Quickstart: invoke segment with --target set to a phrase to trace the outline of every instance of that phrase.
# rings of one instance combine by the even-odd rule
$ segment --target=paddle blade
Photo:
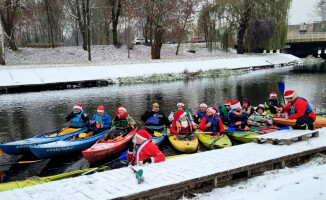
[[[155,131],[154,131],[153,135],[157,137],[163,136],[163,134],[159,132]]]
[[[284,94],[285,88],[285,84],[282,82],[278,82],[278,87],[281,93]]]
[[[142,178],[143,172],[143,170],[141,169],[135,172],[137,181],[138,181],[138,185],[139,184],[143,181],[143,176]]]
[[[127,151],[125,151],[119,158],[119,160],[127,160]]]
[[[42,160],[36,160],[32,161],[21,161],[17,163],[19,164],[24,164],[33,163],[41,161]]]

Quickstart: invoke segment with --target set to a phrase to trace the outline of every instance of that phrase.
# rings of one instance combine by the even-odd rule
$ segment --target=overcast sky
[[[318,20],[314,14],[313,10],[313,6],[320,0],[292,0],[292,5],[289,12],[289,24],[293,25],[294,24],[306,23],[310,23],[314,21],[318,21]]]

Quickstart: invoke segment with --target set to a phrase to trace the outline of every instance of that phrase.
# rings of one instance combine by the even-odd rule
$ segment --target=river
[[[7,142],[28,138],[38,134],[67,126],[64,118],[71,111],[74,104],[81,103],[85,112],[92,116],[96,111],[97,105],[104,105],[107,113],[113,118],[115,114],[115,108],[120,105],[125,106],[134,119],[139,119],[145,110],[150,108],[152,103],[156,102],[160,104],[160,108],[167,116],[176,107],[177,102],[182,102],[193,114],[200,103],[204,102],[211,106],[219,107],[225,99],[240,100],[246,96],[252,105],[263,103],[271,91],[275,91],[281,99],[277,83],[281,81],[285,83],[286,89],[294,89],[301,96],[307,99],[313,107],[326,108],[326,101],[322,94],[322,90],[326,88],[326,64],[322,63],[317,65],[292,67],[292,66],[246,72],[242,74],[225,77],[206,78],[183,81],[179,81],[163,83],[116,85],[104,87],[60,90],[0,95],[0,141]],[[71,156],[45,160],[34,164],[24,165],[10,165],[0,168],[0,175],[3,181],[19,180],[34,175],[49,175],[59,173],[73,169],[79,169],[88,167],[88,163],[79,154]],[[0,163],[14,162],[17,160],[32,159],[28,157],[0,155]],[[163,151],[170,151],[168,147],[163,147]]]

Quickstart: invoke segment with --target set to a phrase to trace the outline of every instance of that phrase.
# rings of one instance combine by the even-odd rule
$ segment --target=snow
[[[157,188],[219,173],[249,165],[256,164],[281,157],[324,147],[326,142],[326,128],[319,129],[320,137],[316,138],[311,138],[307,141],[303,142],[296,142],[289,146],[283,145],[259,144],[252,143],[240,145],[222,149],[208,151],[170,159],[164,162],[137,167],[143,169],[145,180],[142,184],[138,184],[131,169],[125,168],[97,173],[92,175],[73,178],[48,183],[4,192],[0,193],[0,199],[81,199],[107,199],[116,198]],[[235,186],[229,186],[215,190],[211,193],[205,194],[200,194],[197,199],[218,199],[218,196],[228,199],[311,199],[324,199],[326,188],[325,162],[315,162],[314,161],[300,167],[290,168],[266,172],[263,176],[250,179]]]

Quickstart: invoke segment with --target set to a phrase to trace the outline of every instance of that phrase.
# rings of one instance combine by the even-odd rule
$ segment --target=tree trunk
[[[159,27],[157,27],[154,34],[154,42],[151,48],[151,53],[152,59],[160,59],[160,53],[162,45],[163,32],[164,32],[163,28]]]
[[[237,53],[239,54],[243,54],[244,52],[244,47],[243,43],[244,37],[250,21],[253,8],[254,5],[249,2],[249,0],[245,0],[244,5],[245,10],[244,11],[242,16],[241,17],[240,24],[238,32],[237,45]]]
[[[87,0],[86,10],[87,20],[87,37],[88,41],[87,39],[88,43],[87,41],[88,45],[88,61],[91,61],[91,42],[90,27],[90,17],[89,2],[91,0]]]
[[[83,50],[87,51],[87,45],[86,28],[86,19],[84,14],[85,6],[84,0],[81,1],[83,1],[82,4],[82,9],[83,17],[82,15],[79,8],[79,0],[76,0],[77,14],[78,20],[77,18],[79,25],[79,27],[81,34],[83,42]]]
[[[120,15],[122,4],[121,5],[121,0],[110,0],[111,8],[111,13],[112,27],[113,45],[117,45],[118,43],[117,29],[119,17]]]
[[[4,41],[3,29],[2,24],[0,19],[0,63],[1,65],[5,65],[5,56]]]
[[[55,48],[53,36],[53,31],[52,22],[51,24],[49,9],[48,0],[44,0],[46,8],[47,16],[48,23],[50,28],[50,33],[52,46],[53,50]]]

